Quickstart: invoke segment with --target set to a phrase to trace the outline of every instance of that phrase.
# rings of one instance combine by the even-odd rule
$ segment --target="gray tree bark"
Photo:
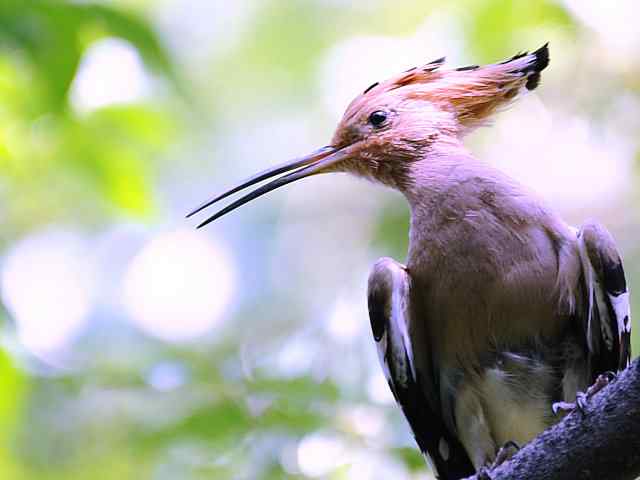
[[[525,446],[512,457],[489,473],[493,480],[580,480],[585,479],[610,480],[631,480],[640,476],[640,357],[607,386],[590,398],[583,413],[575,409],[559,423],[545,431]],[[478,476],[471,476],[466,480],[478,480]]]

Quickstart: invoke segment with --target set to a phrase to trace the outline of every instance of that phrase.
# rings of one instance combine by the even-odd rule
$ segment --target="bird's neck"
[[[409,203],[411,212],[410,245],[409,256],[419,256],[427,252],[431,255],[437,255],[439,251],[446,255],[447,247],[446,243],[464,232],[466,223],[475,221],[472,213],[480,211],[487,212],[493,207],[486,201],[499,193],[496,188],[511,188],[511,179],[494,168],[478,160],[462,147],[454,151],[432,154],[411,164],[411,179],[402,190]]]
[[[409,179],[402,188],[402,192],[405,196],[411,208],[412,217],[437,220],[444,213],[442,207],[443,203],[452,208],[458,207],[462,210],[466,209],[464,203],[469,199],[462,195],[455,195],[460,187],[474,180],[492,176],[496,171],[491,167],[479,161],[460,145],[456,145],[456,150],[435,151],[412,163],[410,167]]]

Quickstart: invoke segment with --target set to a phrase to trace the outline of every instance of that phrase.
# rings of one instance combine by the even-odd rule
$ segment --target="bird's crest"
[[[502,62],[483,66],[474,65],[452,69],[444,68],[445,57],[438,59],[421,66],[413,68],[382,82],[377,82],[369,87],[351,103],[345,116],[355,115],[366,105],[376,101],[379,96],[396,93],[402,99],[426,100],[448,110],[452,110],[464,132],[480,125],[499,108],[510,103],[522,89],[533,90],[538,86],[540,79],[540,72],[549,65],[548,43],[532,53],[522,52]]]

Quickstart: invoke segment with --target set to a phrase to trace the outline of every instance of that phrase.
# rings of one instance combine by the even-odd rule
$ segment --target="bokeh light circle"
[[[179,230],[161,234],[150,241],[131,262],[125,274],[123,289],[124,306],[134,324],[146,333],[167,341],[182,341],[191,340],[209,331],[220,322],[233,293],[234,275],[232,262],[224,250],[200,233],[186,230]]]
[[[57,230],[41,232],[28,237],[17,243],[7,254],[4,260],[0,281],[3,301],[15,321],[19,341],[34,355],[45,358],[65,347],[81,330],[87,322],[87,315],[92,305],[94,280],[92,263],[88,259],[87,246],[80,236],[68,231]]]

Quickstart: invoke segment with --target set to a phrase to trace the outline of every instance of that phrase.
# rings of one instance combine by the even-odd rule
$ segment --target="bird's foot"
[[[611,371],[607,371],[602,374],[598,375],[594,383],[587,390],[585,394],[588,400],[590,398],[611,383],[616,380],[617,374]]]
[[[569,413],[573,411],[577,408],[577,402],[566,402],[563,401],[559,402],[554,402],[552,405],[552,411],[555,417],[561,412],[564,413]],[[583,392],[579,392],[579,394],[581,393]]]
[[[493,480],[491,473],[493,470],[512,457],[520,448],[516,442],[512,441],[508,441],[499,449],[492,463],[484,465],[477,470],[476,477],[479,480]]]
[[[516,442],[512,441],[508,441],[501,447],[497,453],[494,461],[491,466],[491,471],[512,457],[512,456],[520,450],[520,446]]]
[[[490,473],[490,468],[486,466],[481,466],[476,473],[476,478],[479,480],[493,480],[493,479]]]
[[[569,413],[577,409],[584,415],[586,406],[589,399],[617,378],[617,376],[614,372],[608,371],[597,377],[594,383],[584,392],[578,392],[576,396],[576,401],[572,403],[570,402],[557,402],[552,404],[552,410],[555,416],[561,411]]]

